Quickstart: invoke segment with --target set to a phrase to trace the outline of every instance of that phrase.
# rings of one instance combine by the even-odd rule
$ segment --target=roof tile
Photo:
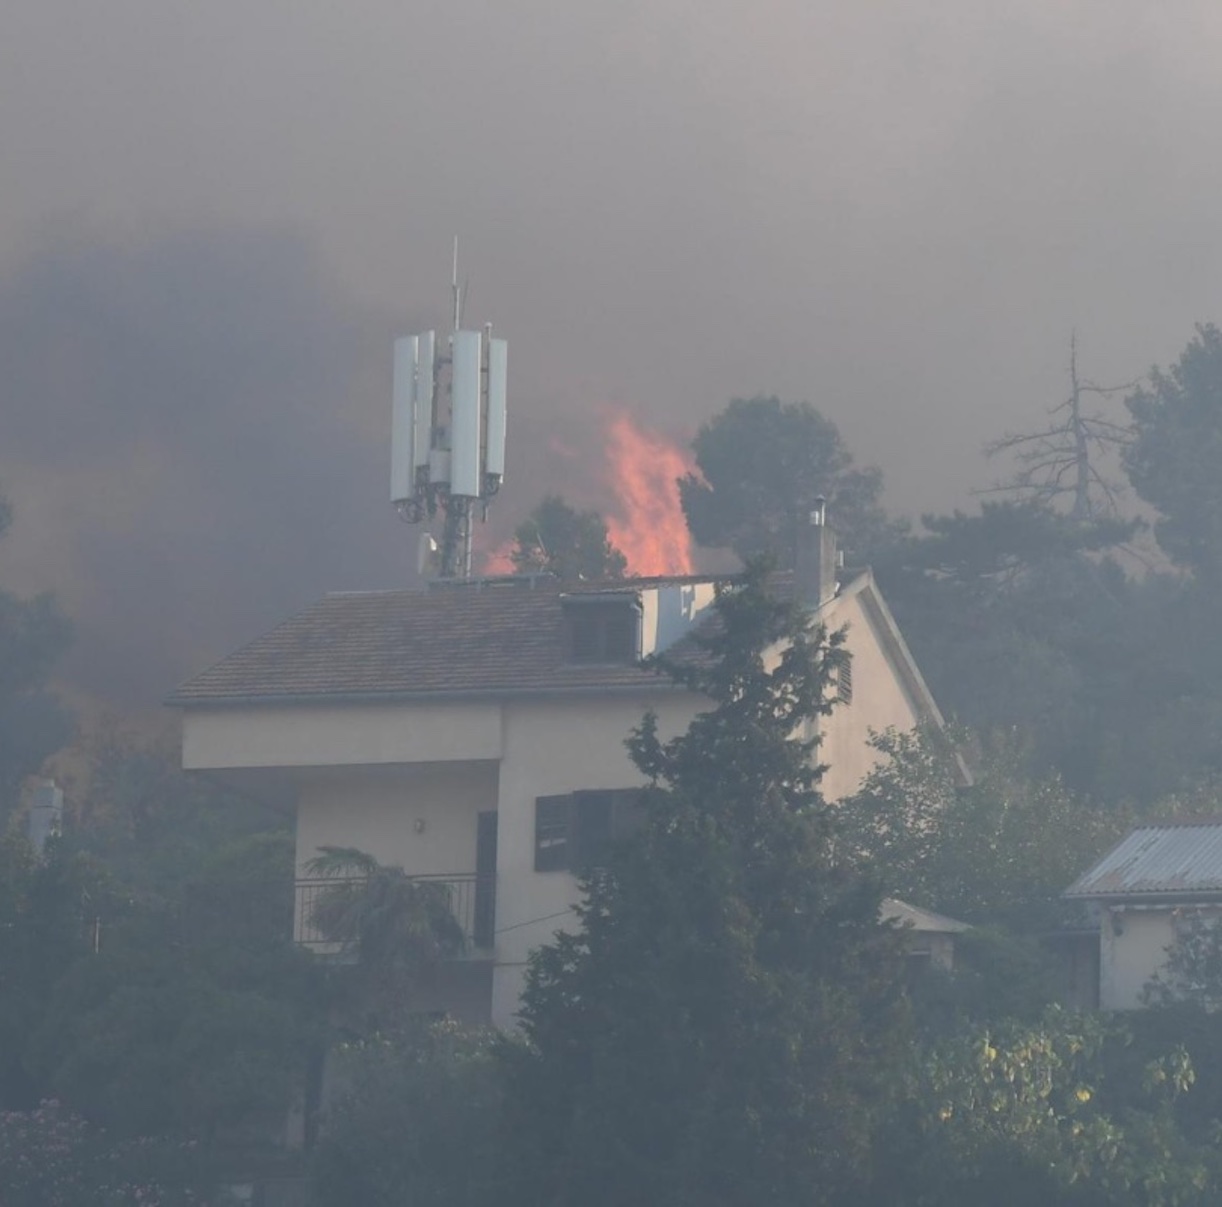
[[[656,688],[668,682],[655,671],[636,664],[567,663],[564,659],[562,596],[575,593],[572,585],[489,580],[450,589],[410,590],[331,594],[181,685],[168,702],[184,706],[318,696],[395,696],[437,693],[542,691],[589,688]],[[576,591],[606,590],[583,584]]]

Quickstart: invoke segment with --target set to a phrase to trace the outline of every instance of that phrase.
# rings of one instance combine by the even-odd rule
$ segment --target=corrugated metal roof
[[[1091,898],[1136,895],[1184,895],[1222,893],[1222,817],[1139,827],[1067,889],[1064,896],[1074,898]]]

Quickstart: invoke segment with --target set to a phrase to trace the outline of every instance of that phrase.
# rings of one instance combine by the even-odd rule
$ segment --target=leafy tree
[[[1168,1006],[1178,1003],[1189,1003],[1209,1013],[1216,1013],[1222,1003],[1222,921],[1211,911],[1203,911],[1185,908],[1176,919],[1176,931],[1173,943],[1168,948],[1164,966],[1145,987],[1143,995],[1147,1003]]]
[[[1181,1048],[1147,1062],[1127,1080],[1108,1079],[1108,1051],[1128,1045],[1127,1032],[1090,1015],[1070,1015],[1054,1009],[1036,1024],[1008,1024],[975,1029],[918,1052],[906,1100],[883,1135],[879,1154],[880,1184],[871,1203],[893,1207],[1001,1205],[1005,1207],[1040,1207],[1048,1202],[1074,1207],[1200,1207],[1216,1201],[1218,1161],[1211,1147],[1191,1144],[1176,1125],[1173,1104],[1193,1083],[1192,1067]]]
[[[856,794],[840,804],[841,842],[846,855],[856,861],[883,869],[889,894],[978,923],[1004,923],[1031,930],[1056,924],[1062,912],[1060,893],[1126,829],[1127,819],[1119,810],[1094,808],[1072,796],[1055,776],[1033,781],[1026,774],[1022,749],[998,740],[976,746],[971,787],[957,785],[951,745],[943,735],[889,732],[873,739],[882,759],[867,776]]]
[[[63,746],[72,734],[73,724],[66,710],[46,689],[47,678],[54,663],[69,643],[71,628],[48,594],[25,600],[0,589],[0,819],[7,818],[16,803],[18,790],[26,777],[37,772],[48,757]],[[11,512],[5,500],[0,496],[0,538],[11,522]]]
[[[286,816],[205,778],[182,771],[179,734],[167,732],[152,738],[135,736],[109,724],[94,734],[83,749],[85,770],[82,784],[74,794],[72,823],[65,832],[64,843],[98,861],[141,904],[155,909],[179,900],[184,887],[214,857],[242,839],[260,834],[291,834]]]
[[[563,581],[613,579],[623,578],[628,565],[623,554],[612,545],[604,522],[596,510],[577,511],[557,495],[548,494],[515,532],[515,543],[510,555],[515,568],[522,573],[539,571],[550,572]]]
[[[444,957],[462,954],[466,937],[452,911],[447,884],[411,878],[401,867],[383,864],[359,849],[325,846],[305,865],[308,876],[331,881],[316,901],[309,921],[323,938],[336,944],[340,958],[348,1027],[363,1035],[394,1032],[407,1023],[407,999],[424,974]]]
[[[897,532],[881,509],[882,475],[877,468],[857,468],[835,424],[807,402],[785,403],[774,396],[732,400],[723,412],[701,426],[692,444],[699,472],[680,479],[681,501],[692,536],[703,546],[728,546],[745,559],[769,550],[783,564],[791,564],[796,546],[798,521],[812,510],[819,495],[828,499],[828,512],[844,546],[859,559]]]
[[[1132,533],[1131,524],[1112,520],[1080,522],[1039,502],[985,502],[979,513],[924,518],[927,532],[896,545],[874,568],[908,642],[937,699],[958,721],[979,732],[1018,730],[1029,740],[1033,767],[1055,767],[1073,789],[1112,799],[1136,796],[1148,801],[1173,787],[1192,761],[1171,762],[1152,739],[1151,716],[1183,694],[1168,672],[1165,619],[1169,585],[1155,576],[1140,582],[1127,576],[1108,551]]]
[[[335,1054],[337,1092],[324,1120],[321,1138],[313,1157],[314,1200],[321,1207],[398,1207],[406,1201],[416,1207],[490,1207],[497,1202],[498,1125],[502,1102],[500,1071],[493,1036],[485,1031],[464,1029],[452,1022],[418,1023],[393,1039],[381,1035],[348,1046]]]
[[[517,1202],[536,1204],[754,1205],[833,1202],[863,1177],[873,1127],[890,1096],[906,1036],[898,935],[878,923],[879,888],[833,861],[828,811],[819,795],[816,741],[801,737],[810,719],[831,710],[828,685],[841,640],[768,593],[766,568],[753,563],[742,582],[717,597],[717,631],[700,640],[699,658],[661,662],[678,683],[711,702],[683,735],[664,741],[651,714],[628,740],[633,760],[649,782],[642,828],[585,880],[578,928],[535,955],[521,1011],[525,1043],[509,1055],[510,1151],[519,1155]]]
[[[1168,556],[1215,587],[1222,576],[1222,477],[1217,470],[1222,461],[1222,331],[1212,324],[1197,326],[1196,333],[1170,371],[1154,369],[1147,385],[1137,389],[1126,401],[1132,417],[1135,436],[1125,455],[1126,471],[1137,494],[1161,513],[1155,524],[1156,539]]]
[[[17,830],[0,835],[0,1110],[35,1109],[43,1087],[31,1059],[35,1036],[44,1024],[48,1001],[61,978],[92,950],[93,920],[113,907],[113,889],[90,860],[70,853],[62,841],[52,840],[41,858]]]
[[[312,957],[290,944],[295,859],[291,837],[273,833],[240,841],[203,864],[187,880],[177,901],[134,902],[103,929],[100,950],[77,961],[56,983],[46,1003],[31,1057],[48,1089],[118,1135],[165,1134],[195,1135],[210,1141],[243,1130],[259,1138],[276,1132],[291,1098],[299,1092],[321,1040],[325,999]]]

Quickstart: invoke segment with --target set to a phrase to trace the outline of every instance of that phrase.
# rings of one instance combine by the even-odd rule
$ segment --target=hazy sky
[[[646,422],[682,438],[733,396],[763,392],[811,400],[839,424],[860,461],[883,467],[894,512],[950,507],[991,476],[978,448],[1060,396],[1069,330],[1077,325],[1084,371],[1119,381],[1176,358],[1198,320],[1219,319],[1222,6],[1202,0],[753,0],[403,0],[9,1],[0,8],[0,356],[0,480],[18,515],[0,550],[0,582],[58,589],[82,626],[77,672],[117,691],[159,694],[178,677],[325,589],[402,582],[411,541],[385,504],[390,336],[446,319],[451,235],[461,235],[472,320],[491,319],[511,341],[510,473],[501,514],[526,511],[543,491],[548,431],[589,448],[598,406],[623,403]]]

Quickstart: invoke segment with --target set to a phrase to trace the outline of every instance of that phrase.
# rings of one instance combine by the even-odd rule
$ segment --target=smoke
[[[93,240],[60,232],[0,279],[0,355],[5,363],[0,488],[15,503],[16,521],[0,546],[0,583],[22,592],[52,588],[76,623],[77,639],[62,667],[68,681],[90,694],[121,705],[150,705],[183,679],[329,590],[407,585],[414,578],[414,533],[395,520],[387,500],[390,353],[392,335],[429,325],[429,315],[390,316],[363,308],[323,271],[305,240],[279,229],[239,227],[177,232],[135,240]],[[489,526],[476,531],[480,549],[496,546],[548,490],[604,513],[635,574],[685,572],[692,555],[673,479],[689,464],[678,443],[611,407],[594,423],[588,406],[545,418],[528,404],[511,422],[507,484]]]
[[[302,240],[280,230],[247,228],[183,232],[129,243],[57,237],[0,280],[0,356],[4,362],[0,487],[15,504],[15,523],[0,548],[0,573],[5,586],[23,591],[53,587],[76,622],[79,637],[63,668],[70,679],[92,693],[123,702],[155,700],[182,677],[330,587],[405,582],[408,550],[385,503],[385,452],[375,435],[384,423],[384,390],[369,366],[382,367],[390,331],[384,316],[365,314],[325,276]]]

